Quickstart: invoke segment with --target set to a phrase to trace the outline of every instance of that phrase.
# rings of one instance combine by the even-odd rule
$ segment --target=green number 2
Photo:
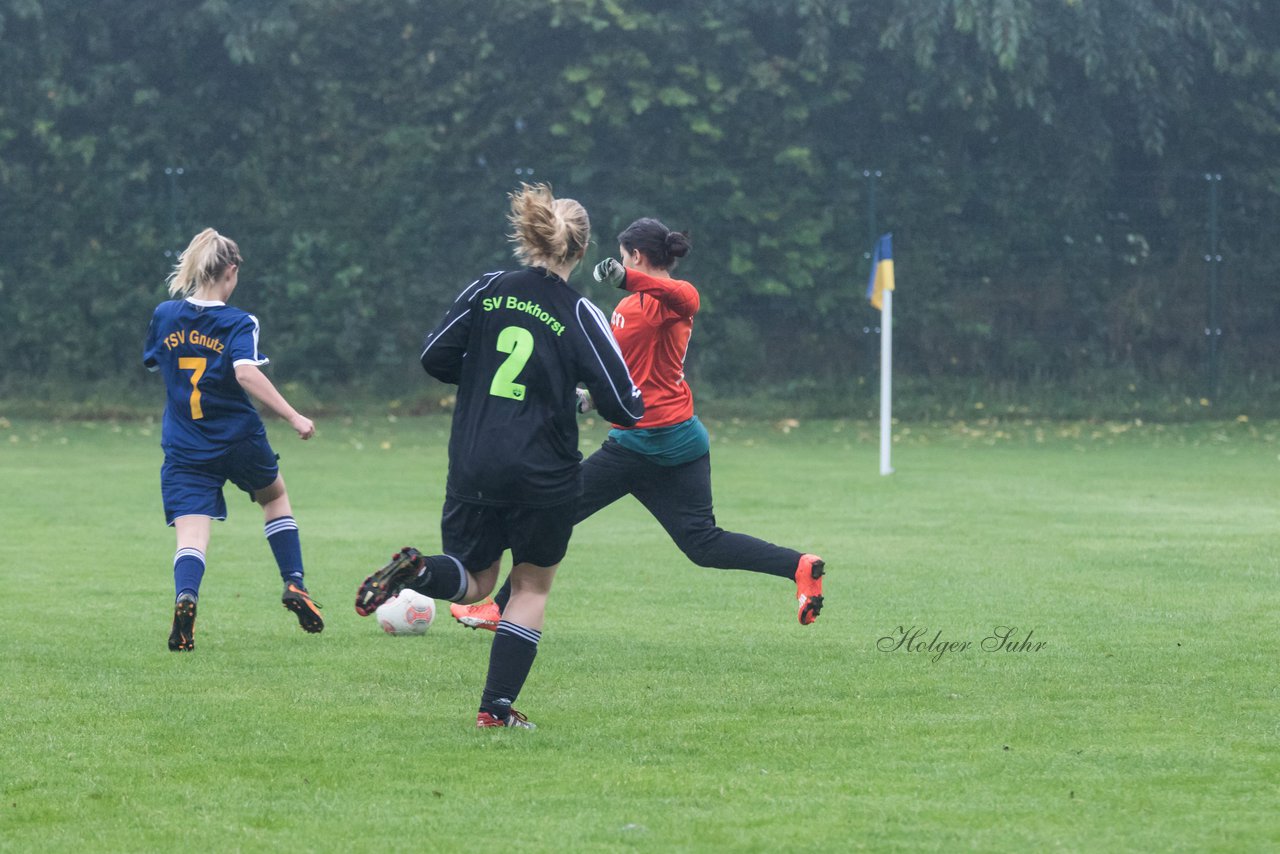
[[[526,389],[525,385],[515,382],[515,378],[518,376],[533,352],[534,340],[532,333],[523,327],[510,326],[501,330],[497,339],[497,350],[511,354],[498,368],[491,383],[490,395],[523,401]]]

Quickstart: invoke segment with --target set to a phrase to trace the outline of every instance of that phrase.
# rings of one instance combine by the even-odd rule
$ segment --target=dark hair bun
[[[677,259],[690,252],[691,243],[687,232],[673,232],[657,219],[645,217],[635,221],[618,235],[619,245],[630,251],[639,251],[652,264],[664,270],[673,270]]]
[[[664,243],[668,254],[675,258],[685,257],[691,249],[691,242],[687,232],[681,232],[671,231],[665,237]]]

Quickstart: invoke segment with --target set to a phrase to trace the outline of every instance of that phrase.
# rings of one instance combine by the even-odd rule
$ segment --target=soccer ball
[[[435,617],[436,607],[434,599],[409,589],[404,589],[398,594],[390,598],[376,609],[375,614],[379,624],[387,634],[400,636],[424,635],[430,627]]]

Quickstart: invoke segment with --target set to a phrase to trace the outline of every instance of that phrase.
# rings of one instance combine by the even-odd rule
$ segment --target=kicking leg
[[[825,562],[815,555],[806,554],[748,535],[726,531],[717,525],[713,510],[709,454],[686,464],[660,470],[635,492],[636,496],[665,529],[679,548],[697,565],[710,568],[737,569],[772,575],[793,580],[796,585],[799,621],[803,626],[813,623],[823,606],[822,581],[825,570]]]

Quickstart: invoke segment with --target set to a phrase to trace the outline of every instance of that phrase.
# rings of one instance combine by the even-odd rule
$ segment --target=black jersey
[[[616,424],[633,426],[644,413],[641,393],[635,386],[602,312],[557,276],[539,267],[485,274],[461,293],[441,322],[426,338],[420,360],[429,374],[458,388],[449,447],[448,495],[459,500],[489,504],[547,505],[574,499],[580,491],[578,435],[575,388],[580,381],[587,386],[602,417]]]

